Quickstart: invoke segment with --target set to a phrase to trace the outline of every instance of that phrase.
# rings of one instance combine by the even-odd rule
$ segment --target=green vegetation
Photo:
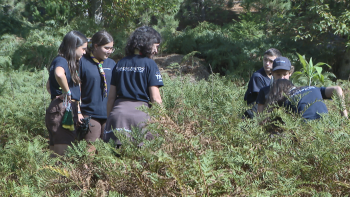
[[[327,64],[322,62],[318,62],[318,63],[314,65],[311,57],[309,63],[305,58],[305,56],[301,56],[298,52],[297,54],[301,63],[303,67],[301,71],[297,71],[293,73],[293,80],[299,81],[300,84],[308,84],[308,86],[314,85],[312,86],[323,85],[328,85],[332,83],[330,79],[330,77],[336,78],[336,76],[332,73],[326,73],[322,74],[322,70],[323,70],[322,66],[325,65],[329,67],[329,68],[331,67]]]
[[[296,0],[280,1],[250,0],[243,1],[242,5],[246,12],[239,15],[231,13],[233,19],[218,23],[219,17],[230,17],[229,7],[233,7],[234,1],[185,1],[179,0],[135,1],[103,0],[101,13],[96,1],[10,0],[0,0],[0,115],[0,192],[2,196],[219,196],[345,196],[349,194],[349,121],[340,116],[341,103],[335,99],[327,103],[330,113],[321,120],[306,122],[297,114],[287,113],[280,108],[251,120],[241,120],[243,113],[248,108],[243,101],[246,83],[252,72],[262,66],[262,53],[271,46],[280,49],[302,75],[297,82],[302,85],[321,82],[340,85],[344,89],[346,106],[350,106],[349,92],[350,82],[341,80],[327,81],[318,64],[312,62],[324,62],[331,66],[333,72],[337,71],[338,64],[349,43],[349,3],[345,1],[319,0],[300,1]],[[48,76],[47,67],[55,55],[64,34],[73,29],[77,29],[90,36],[101,28],[111,32],[115,40],[116,56],[122,56],[125,43],[130,31],[143,24],[151,25],[162,34],[164,41],[161,46],[161,53],[180,53],[190,60],[194,56],[204,58],[214,73],[206,80],[194,82],[180,74],[175,80],[163,74],[165,85],[161,90],[164,105],[146,109],[153,118],[147,128],[158,136],[154,141],[146,141],[142,148],[137,147],[143,136],[136,131],[136,142],[130,142],[125,138],[123,148],[116,150],[113,143],[94,142],[97,152],[93,154],[87,152],[87,143],[83,141],[73,145],[64,157],[50,158],[51,152],[48,148],[48,135],[44,121],[45,111],[51,101],[45,87]],[[308,63],[304,57],[313,58]],[[297,54],[306,54],[302,59]]]
[[[275,196],[287,195],[292,196],[307,195],[344,195],[349,192],[347,182],[350,175],[347,169],[349,158],[349,121],[340,116],[336,107],[331,103],[327,103],[330,109],[330,114],[319,121],[305,123],[299,115],[285,113],[281,108],[256,119],[243,121],[241,116],[246,107],[243,100],[245,89],[239,81],[235,82],[213,74],[208,81],[191,82],[186,78],[179,78],[172,80],[165,75],[166,86],[161,89],[164,102],[164,108],[154,107],[148,111],[154,118],[147,128],[158,135],[154,141],[146,141],[143,148],[137,148],[139,136],[133,144],[126,139],[123,148],[116,150],[114,145],[98,141],[94,144],[97,149],[97,154],[87,153],[87,143],[83,141],[71,147],[65,157],[51,159],[47,143],[48,139],[44,124],[45,107],[49,104],[49,95],[45,92],[44,83],[47,77],[46,70],[34,72],[25,71],[5,73],[1,72],[2,85],[1,98],[1,142],[0,153],[1,161],[0,170],[1,174],[0,191],[4,196],[16,195],[23,196],[50,196],[56,194],[71,196],[142,196],[242,196],[250,195]],[[266,116],[275,121],[264,122]],[[345,82],[344,89],[349,88],[350,84]],[[10,83],[9,76],[14,80]]]

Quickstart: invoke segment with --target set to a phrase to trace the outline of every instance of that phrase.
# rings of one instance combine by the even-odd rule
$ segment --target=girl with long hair
[[[119,61],[112,71],[111,85],[107,105],[107,115],[106,130],[103,137],[104,141],[108,142],[111,139],[115,140],[119,146],[120,142],[113,133],[114,129],[125,133],[130,136],[131,128],[137,128],[140,132],[149,118],[148,114],[137,109],[138,107],[143,106],[151,107],[150,106],[149,102],[156,102],[160,104],[162,103],[159,87],[163,86],[163,83],[161,75],[157,65],[153,59],[150,58],[158,52],[158,47],[161,41],[161,37],[159,33],[151,27],[144,26],[136,29],[130,37],[125,48],[126,57]],[[153,137],[148,131],[144,137],[151,139]]]
[[[77,31],[69,31],[64,37],[58,50],[58,54],[53,60],[49,69],[49,78],[47,86],[51,95],[51,103],[46,111],[45,120],[46,126],[49,132],[50,144],[50,148],[59,155],[63,155],[68,146],[75,140],[76,136],[75,132],[62,127],[62,119],[67,107],[63,106],[63,100],[71,104],[73,115],[73,120],[75,124],[78,124],[83,117],[83,116],[77,112],[80,111],[79,101],[80,99],[80,79],[78,74],[79,70],[79,66],[78,63],[80,59],[85,53],[87,46],[87,38],[81,33]]]
[[[331,99],[334,93],[339,97],[342,103],[342,108],[341,114],[346,117],[348,117],[347,111],[345,105],[342,89],[338,86],[324,87],[306,86],[302,87],[297,87],[293,85],[293,83],[286,79],[277,79],[273,84],[270,90],[267,101],[264,107],[265,108],[269,107],[273,105],[284,106],[291,109],[295,113],[302,114],[302,117],[309,120],[312,120],[321,118],[321,114],[325,114],[328,113],[328,109],[322,99]]]
[[[109,56],[114,52],[113,43],[114,45],[113,37],[106,31],[99,31],[93,35],[89,43],[87,54],[82,57],[80,61],[81,94],[81,112],[85,118],[91,116],[89,127],[89,131],[85,137],[88,142],[92,142],[101,137],[105,127],[107,116],[107,102],[112,75],[112,70],[116,64],[114,60],[110,59]]]

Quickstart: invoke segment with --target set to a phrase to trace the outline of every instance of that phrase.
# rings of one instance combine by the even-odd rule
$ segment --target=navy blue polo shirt
[[[112,85],[116,86],[118,98],[125,98],[148,102],[150,101],[149,86],[163,86],[163,80],[157,65],[154,60],[150,59],[150,58],[138,55],[131,55],[133,56],[128,56],[120,60],[114,68],[112,74],[111,86]]]
[[[301,89],[297,89],[294,91],[292,93],[290,100],[286,101],[285,105],[290,108],[291,108],[293,112],[300,113],[302,113],[302,117],[309,120],[319,119],[321,117],[320,114],[328,113],[327,107],[323,101],[324,98],[326,98],[325,93],[325,88],[323,87],[305,86],[307,87],[302,87]],[[298,102],[297,106],[295,103]]]
[[[84,55],[80,60],[80,66],[79,75],[81,79],[81,105],[80,107],[82,114],[91,116],[92,118],[107,119],[107,102],[108,96],[104,98],[104,82],[99,70],[97,63],[95,63],[89,55]],[[102,66],[105,73],[107,84],[107,89],[109,93],[111,79],[112,77],[112,70],[116,64],[114,60],[108,58],[103,62]]]
[[[55,78],[55,76],[54,72],[56,68],[57,67],[61,67],[65,70],[65,74],[67,79],[68,85],[72,94],[71,97],[73,99],[79,101],[80,99],[80,91],[79,84],[75,85],[71,77],[71,74],[69,69],[67,60],[64,58],[60,56],[57,56],[52,62],[50,67],[49,74],[49,80],[51,95],[51,99],[53,99],[57,96],[58,96],[62,94],[62,90],[59,85]]]
[[[256,100],[257,105],[258,104],[262,104],[264,105],[267,99],[269,91],[270,91],[270,85],[265,87],[264,87],[260,89],[258,96]]]
[[[247,103],[248,105],[255,102],[257,98],[259,92],[261,88],[270,85],[271,79],[267,76],[265,71],[264,68],[262,68],[260,69],[254,73],[250,79],[248,86],[248,88],[245,94],[244,99]]]

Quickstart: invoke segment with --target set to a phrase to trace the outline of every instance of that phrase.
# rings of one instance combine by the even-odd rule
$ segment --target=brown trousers
[[[98,138],[102,138],[102,135],[105,128],[106,123],[106,119],[102,119],[92,118],[90,120],[89,127],[89,131],[85,137],[85,140],[89,142],[93,142],[97,140]],[[84,117],[89,117],[86,115],[84,115]]]
[[[142,101],[138,101],[129,99],[117,99],[114,103],[113,108],[107,120],[105,130],[103,136],[103,141],[107,142],[112,139],[116,142],[119,147],[122,143],[116,137],[113,132],[113,130],[117,130],[121,132],[125,132],[126,136],[133,138],[130,134],[132,127],[136,128],[143,133],[145,133],[145,138],[150,140],[154,138],[152,134],[146,131],[144,127],[145,127],[146,123],[150,118],[148,114],[144,112],[137,109],[142,106],[151,107],[148,103]]]
[[[74,129],[74,131],[69,131],[69,130],[62,127],[62,119],[65,112],[65,108],[63,106],[63,102],[61,99],[57,98],[53,100],[52,101],[46,111],[45,119],[45,123],[49,133],[49,142],[50,146],[52,146],[56,144],[67,144],[71,145],[71,143],[75,141],[76,137],[76,133]],[[71,103],[73,114],[73,119],[75,127],[76,129],[77,118],[78,120],[77,109],[77,102],[73,102]]]

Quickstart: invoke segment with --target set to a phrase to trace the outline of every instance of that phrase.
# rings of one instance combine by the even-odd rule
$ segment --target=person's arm
[[[48,78],[46,85],[46,89],[49,94],[51,94],[50,87],[49,79]]]
[[[257,112],[260,113],[262,113],[264,109],[264,105],[259,103],[258,106]]]
[[[112,110],[114,103],[115,99],[116,101],[117,94],[117,90],[116,86],[112,85],[110,85],[109,94],[107,104],[107,118],[109,117],[110,113]]]
[[[332,97],[334,93],[337,95],[341,102],[341,103],[343,110],[341,113],[343,117],[344,115],[347,119],[348,117],[348,113],[346,109],[344,98],[343,92],[341,87],[339,86],[332,86],[330,87],[326,87],[325,90],[325,97],[329,99],[330,98]]]
[[[80,104],[78,104],[81,102],[75,101],[78,102],[77,104],[78,112],[78,123],[81,124],[82,124],[81,118],[82,119],[84,119],[84,117],[82,113],[81,112],[80,108]]]
[[[160,104],[162,104],[162,101],[160,93],[159,88],[158,86],[150,86],[149,89],[151,102],[156,102]]]
[[[260,90],[257,97],[256,102],[258,105],[258,106],[257,110],[258,114],[263,112],[264,108],[264,105],[266,101],[265,96],[266,98],[265,91],[263,90],[267,89],[265,87],[261,89]]]
[[[62,91],[66,93],[70,90],[69,87],[65,73],[65,69],[64,71],[63,67],[56,67],[54,72],[55,76],[55,78],[57,82],[62,89]],[[71,96],[68,96],[68,100],[71,100]],[[63,99],[62,97],[61,99]]]

